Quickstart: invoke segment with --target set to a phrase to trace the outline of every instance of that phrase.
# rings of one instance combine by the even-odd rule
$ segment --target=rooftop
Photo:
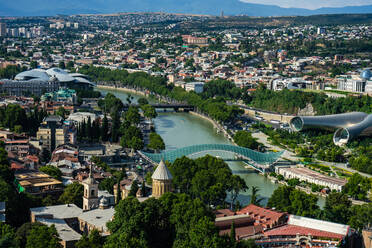
[[[61,205],[49,206],[44,207],[32,208],[30,209],[31,213],[38,217],[38,216],[42,217],[47,215],[50,216],[55,219],[62,219],[75,218],[82,214],[83,210],[78,207],[74,204],[65,204]]]
[[[300,226],[306,228],[316,228],[317,230],[329,232],[345,236],[348,232],[349,230],[349,226],[332,222],[325,221],[321,220],[298,216],[294,215],[290,215],[288,220],[288,224],[291,225],[295,225]]]
[[[80,239],[82,235],[81,235],[74,230],[69,226],[67,224],[65,221],[66,220],[58,219],[43,219],[39,218],[38,221],[48,226],[54,225],[58,233],[60,238],[64,241],[73,241],[80,240]]]
[[[314,237],[320,237],[334,239],[341,239],[345,236],[343,235],[331,232],[319,230],[318,230],[315,225],[314,228],[310,228],[301,226],[293,225],[288,224],[274,229],[272,229],[264,233],[265,236],[296,236],[297,234],[302,235],[310,235]]]
[[[257,206],[253,204],[251,204],[238,211],[237,214],[243,214],[252,216],[255,219],[259,219],[268,224],[270,224],[278,221],[278,219],[287,214],[285,213],[279,212],[269,209],[262,207]]]
[[[39,187],[49,185],[55,185],[62,184],[62,182],[52,177],[51,176],[41,172],[30,172],[28,173],[16,174],[15,176],[19,183],[22,187],[30,187],[28,186]]]
[[[110,208],[106,209],[96,209],[84,212],[78,216],[79,219],[84,221],[90,224],[95,226],[97,228],[103,230],[103,232],[107,232],[108,230],[106,226],[106,223],[112,220],[113,216],[114,216],[115,210],[114,208]]]
[[[172,180],[173,178],[173,177],[169,170],[165,164],[163,160],[161,160],[155,171],[152,176],[152,179],[159,180]]]

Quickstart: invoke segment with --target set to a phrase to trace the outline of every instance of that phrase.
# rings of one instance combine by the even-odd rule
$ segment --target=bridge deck
[[[183,156],[187,156],[211,152],[211,151],[216,152],[220,151],[225,152],[229,152],[241,157],[241,159],[239,158],[234,159],[228,158],[228,160],[243,161],[256,169],[261,170],[267,169],[280,158],[283,152],[276,152],[278,153],[271,152],[263,153],[259,152],[246,148],[232,145],[222,144],[205,144],[201,145],[195,145],[172,150],[165,151],[161,153],[151,153],[141,152],[140,154],[151,161],[157,163],[159,163],[161,159],[171,162],[174,162],[178,158]]]

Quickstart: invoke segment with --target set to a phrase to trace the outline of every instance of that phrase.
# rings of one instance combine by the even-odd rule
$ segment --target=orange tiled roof
[[[333,239],[340,239],[340,241],[343,237],[343,235],[325,231],[309,228],[293,225],[286,225],[268,231],[263,234],[266,236],[295,236],[296,234],[303,235],[310,235],[314,237],[321,237]]]
[[[251,204],[237,212],[238,216],[240,214],[245,214],[251,216],[255,219],[260,221],[262,223],[271,225],[272,224],[278,222],[278,220],[287,213],[283,213],[257,206],[253,204]]]

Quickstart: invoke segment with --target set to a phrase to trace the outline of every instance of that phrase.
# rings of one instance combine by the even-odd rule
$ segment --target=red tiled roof
[[[253,204],[251,204],[237,212],[238,216],[240,214],[245,214],[251,216],[255,219],[260,221],[262,223],[268,224],[270,225],[278,221],[282,216],[286,215],[286,213],[283,213],[257,206]]]
[[[235,213],[229,209],[220,209],[215,211],[216,217],[216,218],[228,216],[232,216],[236,214]]]
[[[340,239],[340,241],[343,237],[343,235],[330,232],[323,231],[315,229],[309,228],[293,225],[285,225],[268,231],[263,234],[266,236],[295,236],[296,234],[303,235],[310,235],[314,237],[319,237]]]
[[[17,143],[22,144],[26,144],[30,141],[28,139],[26,140],[6,140],[4,141],[6,145],[7,144],[19,144]]]
[[[35,155],[28,155],[26,158],[36,163],[40,162],[39,161],[39,158]]]
[[[243,239],[241,238],[252,236],[263,232],[263,228],[262,225],[253,225],[251,226],[235,227],[236,237],[238,239]],[[219,235],[226,235],[230,234],[231,229],[225,229],[219,231]]]
[[[24,168],[25,167],[21,164],[16,162],[12,162],[11,165],[11,169],[14,170],[19,170]]]

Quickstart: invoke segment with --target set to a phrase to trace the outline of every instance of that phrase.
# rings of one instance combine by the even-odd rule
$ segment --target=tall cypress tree
[[[233,244],[236,240],[236,233],[234,221],[233,221],[231,225],[230,238]]]
[[[112,142],[117,142],[118,140],[120,124],[120,116],[118,111],[114,111],[112,114],[112,123],[111,136]]]
[[[109,137],[108,136],[109,129],[108,124],[108,120],[106,115],[105,114],[102,122],[101,131],[101,138],[103,142],[108,141]]]

